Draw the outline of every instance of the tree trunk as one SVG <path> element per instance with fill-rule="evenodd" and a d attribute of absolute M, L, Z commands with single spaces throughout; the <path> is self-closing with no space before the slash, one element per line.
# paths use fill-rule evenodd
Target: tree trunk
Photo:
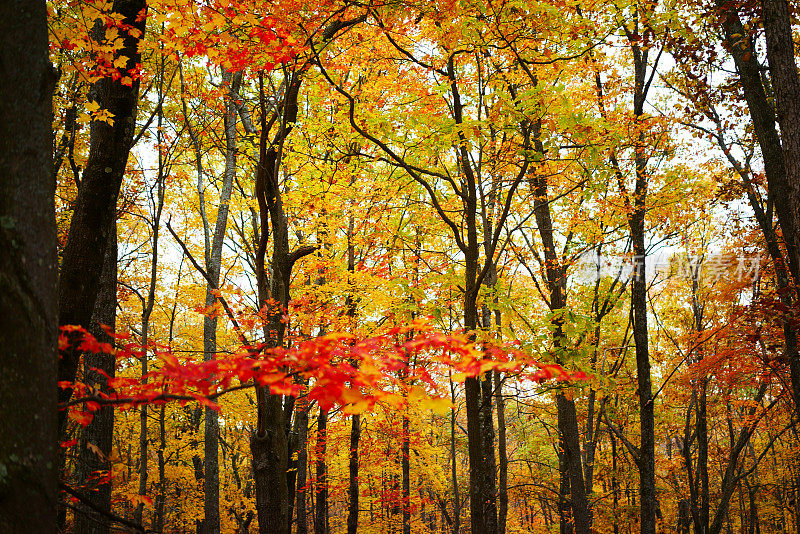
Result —
<path fill-rule="evenodd" d="M 495 372 L 494 378 L 497 412 L 498 440 L 498 522 L 498 534 L 505 534 L 508 510 L 508 462 L 506 433 L 505 410 L 505 401 L 502 392 L 502 380 L 499 372 Z"/>
<path fill-rule="evenodd" d="M 286 485 L 287 450 L 282 421 L 282 409 L 279 396 L 270 394 L 262 403 L 262 417 L 279 422 L 277 432 L 272 426 L 262 434 L 257 431 L 252 433 L 250 445 L 251 447 L 256 496 L 256 507 L 258 514 L 259 530 L 261 534 L 286 532 L 288 521 L 288 493 Z"/>
<path fill-rule="evenodd" d="M 787 197 L 775 199 L 779 214 L 783 213 L 792 220 L 788 225 L 794 232 L 784 227 L 784 238 L 791 242 L 789 262 L 796 289 L 800 278 L 800 236 L 797 232 L 800 227 L 800 110 L 797 105 L 800 100 L 800 79 L 795 61 L 795 52 L 792 34 L 792 23 L 787 0 L 762 0 L 763 22 L 767 46 L 767 57 L 770 69 L 771 81 L 775 97 L 775 106 L 780 127 Z M 800 405 L 800 361 L 792 369 L 792 376 L 795 392 L 796 406 Z"/>
<path fill-rule="evenodd" d="M 351 419 L 350 446 L 348 458 L 349 466 L 349 476 L 347 528 L 348 534 L 357 534 L 359 517 L 359 446 L 361 431 L 361 423 L 360 414 L 352 414 Z M 347 241 L 347 265 L 348 277 L 354 273 L 356 265 L 355 258 L 354 231 L 355 218 L 351 215 L 348 220 Z M 347 296 L 345 305 L 350 323 L 349 327 L 354 330 L 356 326 L 357 304 L 357 298 L 353 291 L 352 282 L 349 277 L 348 282 L 351 288 Z M 359 361 L 354 359 L 352 365 L 357 369 L 359 365 Z"/>
<path fill-rule="evenodd" d="M 315 493 L 316 497 L 315 508 L 315 534 L 328 534 L 328 479 L 326 456 L 327 452 L 327 427 L 328 413 L 326 410 L 320 409 L 317 420 L 317 445 L 315 453 L 316 459 L 316 486 Z"/>
<path fill-rule="evenodd" d="M 302 398 L 297 401 L 296 427 L 298 428 L 297 435 L 297 456 L 298 454 L 297 466 L 296 509 L 297 525 L 297 534 L 308 534 L 307 513 L 307 502 L 306 495 L 308 460 L 307 446 L 308 426 L 308 408 L 307 399 Z"/>
<path fill-rule="evenodd" d="M 222 248 L 226 230 L 231 196 L 236 173 L 237 147 L 237 113 L 235 101 L 238 97 L 243 72 L 232 73 L 227 70 L 223 75 L 223 82 L 229 85 L 225 108 L 224 125 L 226 143 L 225 154 L 225 166 L 217 216 L 209 249 L 207 240 L 205 250 L 206 270 L 213 283 L 207 283 L 205 305 L 210 308 L 216 300 L 211 290 L 220 285 Z M 219 463 L 218 459 L 219 441 L 219 425 L 218 412 L 206 406 L 204 410 L 205 429 L 204 440 L 205 475 L 204 480 L 204 519 L 202 525 L 202 534 L 220 534 L 219 493 Z M 217 345 L 216 340 L 217 316 L 205 316 L 203 328 L 204 362 L 215 359 Z M 208 235 L 208 221 L 203 217 L 204 229 Z"/>
<path fill-rule="evenodd" d="M 577 415 L 574 401 L 562 392 L 556 394 L 557 418 L 560 446 L 559 465 L 561 473 L 560 496 L 559 504 L 562 533 L 571 532 L 574 527 L 575 534 L 589 534 L 591 525 L 591 519 L 585 490 Z M 565 349 L 566 341 L 563 331 L 563 319 L 561 315 L 566 309 L 566 271 L 556 252 L 546 177 L 536 175 L 534 171 L 531 184 L 534 195 L 534 213 L 544 249 L 545 272 L 550 299 L 549 303 L 554 327 L 552 339 L 557 364 L 563 364 L 561 352 Z M 541 121 L 533 125 L 534 147 L 540 154 L 544 154 L 544 148 L 540 137 Z M 571 512 L 571 516 L 567 512 L 567 507 Z"/>
<path fill-rule="evenodd" d="M 101 109 L 109 111 L 114 117 L 113 125 L 97 120 L 91 121 L 89 153 L 75 205 L 66 244 L 62 253 L 59 292 L 59 324 L 90 327 L 106 248 L 116 215 L 116 204 L 133 139 L 140 81 L 135 76 L 130 86 L 123 85 L 121 81 L 106 77 L 96 82 L 90 91 L 90 98 L 98 103 Z M 119 69 L 121 77 L 131 76 L 134 67 L 142 61 L 137 47 L 145 29 L 146 0 L 114 0 L 112 11 L 121 16 L 120 23 L 139 31 L 139 37 L 135 38 L 122 31 L 123 47 L 115 53 L 115 58 L 127 58 L 126 67 Z M 58 365 L 58 381 L 74 382 L 81 354 L 74 348 L 63 350 Z M 59 403 L 66 403 L 72 395 L 72 388 L 59 389 Z M 66 427 L 66 410 L 59 413 L 59 428 L 62 435 Z M 98 23 L 94 31 L 101 31 L 105 27 Z"/>
<path fill-rule="evenodd" d="M 358 527 L 359 505 L 359 454 L 358 450 L 361 430 L 360 419 L 360 414 L 354 414 L 351 419 L 350 445 L 349 458 L 349 497 L 347 523 L 347 530 L 348 534 L 357 534 Z"/>
<path fill-rule="evenodd" d="M 283 205 L 279 174 L 282 164 L 284 143 L 297 121 L 299 92 L 302 81 L 302 72 L 294 71 L 287 73 L 285 94 L 276 119 L 278 128 L 272 140 L 268 139 L 272 123 L 268 126 L 266 98 L 263 85 L 263 76 L 259 76 L 259 97 L 260 119 L 259 157 L 256 175 L 255 194 L 259 206 L 260 232 L 256 255 L 256 275 L 258 287 L 258 302 L 266 316 L 264 334 L 266 349 L 283 346 L 286 325 L 283 320 L 289 301 L 289 289 L 293 264 L 300 258 L 314 251 L 316 247 L 302 247 L 290 253 L 289 246 L 288 225 Z M 281 395 L 272 395 L 267 388 L 259 386 L 256 390 L 258 418 L 257 427 L 250 440 L 253 457 L 259 532 L 263 534 L 284 534 L 288 527 L 288 491 L 286 474 L 288 463 L 285 417 Z M 321 35 L 323 42 L 332 39 L 338 31 L 364 20 L 364 16 L 351 20 L 335 20 L 325 27 Z M 267 242 L 272 237 L 271 278 L 267 280 L 265 265 Z"/>
<path fill-rule="evenodd" d="M 648 157 L 645 152 L 644 133 L 640 130 L 634 148 L 635 180 L 632 203 L 629 196 L 627 201 L 632 208 L 628 218 L 632 247 L 634 255 L 632 290 L 633 337 L 635 346 L 640 417 L 639 475 L 641 520 L 640 529 L 642 534 L 656 534 L 655 447 L 654 399 L 652 395 L 648 339 L 645 222 L 648 179 L 647 170 Z M 648 89 L 646 78 L 648 62 L 648 49 L 641 49 L 637 41 L 631 45 L 634 63 L 634 101 L 633 112 L 636 124 L 640 125 Z"/>
<path fill-rule="evenodd" d="M 287 456 L 287 496 L 288 500 L 287 519 L 287 532 L 291 532 L 291 527 L 293 520 L 296 495 L 297 479 L 297 417 L 292 417 L 295 412 L 295 408 L 297 399 L 293 396 L 285 396 L 283 411 L 286 424 Z"/>
<path fill-rule="evenodd" d="M 114 406 L 105 406 L 94 413 L 94 418 L 84 431 L 81 441 L 81 458 L 79 472 L 79 485 L 84 486 L 93 472 L 111 470 L 109 459 L 112 449 L 114 414 Z M 99 325 L 106 325 L 114 332 L 116 323 L 117 287 L 117 242 L 116 223 L 114 226 L 106 252 L 90 333 L 99 340 L 113 345 L 114 341 Z M 89 384 L 99 384 L 99 390 L 105 393 L 109 392 L 106 376 L 115 377 L 116 359 L 113 354 L 97 353 L 85 353 L 84 358 L 84 383 Z M 108 519 L 87 507 L 83 507 L 76 517 L 75 532 L 81 534 L 108 534 L 110 526 Z M 95 491 L 85 492 L 92 504 L 107 512 L 111 512 L 111 480 L 106 483 L 97 485 Z M 100 454 L 88 448 L 88 444 L 95 445 Z"/>
<path fill-rule="evenodd" d="M 264 328 L 265 349 L 283 346 L 286 324 L 281 320 L 290 297 L 288 292 L 292 262 L 289 257 L 288 230 L 280 191 L 278 174 L 281 164 L 283 142 L 290 132 L 297 117 L 297 99 L 301 80 L 296 78 L 289 82 L 283 104 L 283 115 L 276 138 L 269 144 L 263 79 L 260 79 L 261 134 L 259 144 L 259 160 L 256 178 L 255 193 L 259 206 L 261 232 L 257 249 L 256 272 L 258 287 L 258 300 L 266 316 Z M 258 425 L 250 440 L 253 462 L 259 530 L 263 534 L 284 534 L 288 527 L 288 490 L 286 474 L 288 463 L 288 451 L 281 395 L 273 395 L 264 386 L 256 386 Z M 270 227 L 272 231 L 273 252 L 271 260 L 272 276 L 268 284 L 265 267 L 265 258 Z"/>
<path fill-rule="evenodd" d="M 709 439 L 707 413 L 707 390 L 708 380 L 705 376 L 699 378 L 696 411 L 696 437 L 698 444 L 697 471 L 699 486 L 699 526 L 701 534 L 708 532 L 710 516 L 709 471 L 708 467 L 709 461 Z M 698 334 L 703 331 L 703 307 L 699 302 L 699 266 L 692 280 L 692 305 L 695 325 L 694 329 Z M 701 361 L 704 355 L 703 347 L 701 346 L 696 349 L 698 354 L 697 361 Z"/>
<path fill-rule="evenodd" d="M 612 459 L 611 478 L 612 503 L 613 527 L 613 534 L 619 534 L 619 518 L 618 514 L 620 489 L 618 479 L 618 466 L 616 441 L 613 432 L 609 432 L 609 437 L 611 444 L 611 455 Z"/>
<path fill-rule="evenodd" d="M 158 471 L 159 475 L 158 488 L 158 493 L 156 497 L 153 524 L 153 530 L 158 533 L 162 533 L 164 528 L 166 496 L 166 460 L 164 454 L 166 447 L 165 405 L 162 404 L 159 410 L 159 447 L 157 451 Z"/>
<path fill-rule="evenodd" d="M 0 463 L 3 473 L 0 483 L 0 532 L 52 533 L 56 531 L 57 487 L 57 409 L 56 405 L 57 289 L 56 227 L 54 202 L 55 186 L 52 169 L 52 90 L 56 79 L 48 60 L 47 14 L 44 1 L 10 0 L 0 3 L 0 61 L 3 71 L 0 82 L 0 191 L 0 345 L 4 348 L 0 357 L 0 374 L 4 382 L 0 390 Z"/>
<path fill-rule="evenodd" d="M 651 391 L 651 384 L 648 341 L 647 314 L 647 294 L 645 268 L 644 216 L 645 212 L 644 200 L 646 193 L 646 180 L 642 173 L 637 179 L 637 185 L 634 194 L 635 210 L 630 219 L 631 234 L 636 261 L 632 286 L 633 336 L 636 348 L 637 380 L 640 414 L 640 429 L 641 435 L 639 464 L 641 509 L 641 534 L 655 534 L 656 525 L 654 403 Z"/>
<path fill-rule="evenodd" d="M 402 421 L 401 467 L 402 475 L 402 487 L 401 491 L 402 507 L 402 534 L 411 534 L 410 493 L 410 455 L 409 432 L 409 419 L 403 414 Z"/>
<path fill-rule="evenodd" d="M 450 377 L 449 382 L 451 394 L 451 401 L 454 407 L 450 411 L 450 441 L 451 471 L 451 482 L 453 505 L 453 513 L 452 534 L 459 534 L 461 525 L 460 523 L 461 507 L 459 485 L 457 475 L 456 438 L 456 404 L 455 385 Z"/>

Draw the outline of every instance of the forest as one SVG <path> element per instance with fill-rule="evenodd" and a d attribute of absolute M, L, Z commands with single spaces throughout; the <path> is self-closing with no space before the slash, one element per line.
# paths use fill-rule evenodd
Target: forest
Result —
<path fill-rule="evenodd" d="M 800 74 L 800 3 L 780 0 L 3 0 L 0 14 L 0 533 L 471 534 L 800 533 Z"/>

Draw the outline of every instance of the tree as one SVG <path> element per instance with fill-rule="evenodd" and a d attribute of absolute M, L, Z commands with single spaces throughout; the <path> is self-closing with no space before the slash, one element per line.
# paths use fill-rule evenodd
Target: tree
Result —
<path fill-rule="evenodd" d="M 145 0 L 117 0 L 112 7 L 112 13 L 120 15 L 125 28 L 120 48 L 114 49 L 112 73 L 101 75 L 90 91 L 92 100 L 110 116 L 108 120 L 92 119 L 89 153 L 71 221 L 67 241 L 62 252 L 59 292 L 59 324 L 89 327 L 96 299 L 106 250 L 116 214 L 116 204 L 133 141 L 139 88 L 140 83 L 137 69 L 140 62 L 139 43 L 144 35 L 147 7 Z M 71 382 L 75 380 L 80 360 L 77 344 L 72 344 L 61 356 L 58 365 L 58 381 Z M 101 41 L 104 37 L 105 27 L 103 20 L 95 21 L 94 38 Z M 59 404 L 68 403 L 73 390 L 67 387 L 58 391 Z M 64 434 L 66 422 L 66 410 L 59 414 L 59 431 Z"/>
<path fill-rule="evenodd" d="M 0 83 L 0 111 L 4 117 L 0 131 L 0 242 L 3 252 L 0 256 L 0 342 L 3 346 L 0 367 L 4 382 L 0 389 L 0 529 L 9 532 L 25 531 L 37 533 L 54 532 L 56 528 L 57 474 L 56 353 L 58 332 L 56 233 L 54 199 L 55 186 L 52 170 L 52 93 L 57 77 L 48 59 L 46 7 L 44 2 L 12 1 L 1 5 L 0 63 L 4 68 Z"/>

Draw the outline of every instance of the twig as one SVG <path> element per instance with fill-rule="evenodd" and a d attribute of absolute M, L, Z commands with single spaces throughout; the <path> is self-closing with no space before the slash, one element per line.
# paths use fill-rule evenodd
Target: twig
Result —
<path fill-rule="evenodd" d="M 155 402 L 176 400 L 174 401 L 196 401 L 202 398 L 213 400 L 227 393 L 243 389 L 247 389 L 253 387 L 252 383 L 236 385 L 208 395 L 197 394 L 197 396 L 168 393 L 164 392 L 154 397 L 146 399 L 139 399 L 131 397 L 103 398 L 95 395 L 74 399 L 67 403 L 59 405 L 60 410 L 86 402 L 95 402 L 101 405 L 142 404 L 149 404 Z"/>
<path fill-rule="evenodd" d="M 60 489 L 76 498 L 84 505 L 101 515 L 115 522 L 127 526 L 137 533 L 146 534 L 156 531 L 151 530 L 147 530 L 141 525 L 123 518 L 103 509 L 91 502 L 89 498 L 63 482 L 59 482 Z"/>
<path fill-rule="evenodd" d="M 199 265 L 186 246 L 176 233 L 171 226 L 169 220 L 166 225 L 168 230 L 181 247 L 194 267 L 204 278 L 212 289 L 217 292 L 216 298 L 220 301 L 226 313 L 238 334 L 243 344 L 247 346 L 252 346 L 246 337 L 231 310 L 227 302 L 220 292 L 218 287 L 204 269 Z"/>

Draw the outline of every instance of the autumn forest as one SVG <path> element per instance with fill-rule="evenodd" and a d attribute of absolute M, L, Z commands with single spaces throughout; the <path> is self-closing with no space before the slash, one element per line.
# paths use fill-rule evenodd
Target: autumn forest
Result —
<path fill-rule="evenodd" d="M 0 12 L 0 532 L 257 534 L 800 533 L 800 75 L 800 6 L 787 0 L 70 0 L 5 0 Z"/>

